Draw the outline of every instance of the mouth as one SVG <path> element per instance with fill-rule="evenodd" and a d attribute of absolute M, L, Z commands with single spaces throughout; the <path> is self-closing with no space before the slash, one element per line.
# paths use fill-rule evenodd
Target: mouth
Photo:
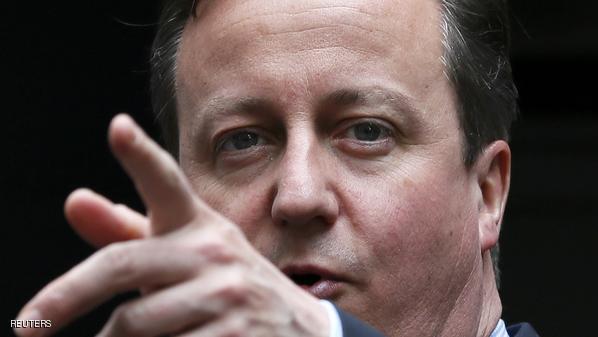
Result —
<path fill-rule="evenodd" d="M 317 298 L 331 300 L 338 296 L 343 280 L 326 269 L 310 265 L 300 266 L 296 265 L 284 267 L 281 271 L 297 285 Z"/>

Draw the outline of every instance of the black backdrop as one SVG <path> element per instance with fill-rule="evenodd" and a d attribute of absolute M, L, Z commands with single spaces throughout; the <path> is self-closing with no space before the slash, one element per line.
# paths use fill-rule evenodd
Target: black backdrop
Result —
<path fill-rule="evenodd" d="M 128 179 L 111 157 L 106 144 L 106 128 L 112 116 L 119 111 L 129 111 L 153 136 L 158 137 L 150 112 L 148 92 L 148 55 L 154 27 L 158 12 L 156 1 L 67 1 L 4 3 L 0 12 L 2 127 L 1 219 L 2 275 L 1 280 L 2 334 L 12 335 L 8 327 L 18 310 L 39 288 L 93 252 L 70 229 L 62 216 L 62 203 L 70 191 L 79 186 L 87 186 L 116 200 L 142 209 Z M 598 24 L 596 6 L 590 1 L 539 1 L 512 1 L 514 36 L 513 62 L 516 80 L 520 90 L 522 114 L 514 129 L 512 147 L 514 155 L 512 189 L 501 240 L 502 297 L 506 322 L 528 321 L 535 325 L 543 337 L 560 336 L 597 336 L 590 329 L 595 323 L 597 301 L 595 272 L 596 264 L 598 181 L 598 109 L 594 100 L 598 86 Z M 98 331 L 116 303 L 124 298 L 118 298 L 69 327 L 60 336 L 89 336 Z"/>

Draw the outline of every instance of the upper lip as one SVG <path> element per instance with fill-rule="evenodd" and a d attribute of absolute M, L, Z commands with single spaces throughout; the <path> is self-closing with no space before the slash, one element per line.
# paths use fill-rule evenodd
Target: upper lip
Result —
<path fill-rule="evenodd" d="M 344 279 L 341 275 L 321 266 L 316 265 L 312 264 L 292 264 L 281 268 L 281 271 L 288 277 L 292 279 L 296 276 L 309 275 L 315 275 L 319 276 L 322 280 L 343 281 Z"/>

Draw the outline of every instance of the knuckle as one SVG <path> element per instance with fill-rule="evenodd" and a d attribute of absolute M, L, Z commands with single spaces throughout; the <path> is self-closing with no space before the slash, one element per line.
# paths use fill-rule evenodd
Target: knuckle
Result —
<path fill-rule="evenodd" d="M 232 275 L 227 276 L 226 280 L 223 282 L 223 286 L 219 290 L 216 295 L 220 298 L 226 299 L 227 302 L 236 306 L 240 305 L 244 305 L 248 303 L 253 296 L 253 290 L 249 284 L 245 281 L 240 273 L 231 273 Z"/>
<path fill-rule="evenodd" d="M 226 225 L 224 226 L 219 226 L 219 234 L 224 240 L 230 244 L 235 244 L 237 245 L 241 243 L 241 241 L 244 241 L 244 235 L 238 227 L 233 225 Z"/>
<path fill-rule="evenodd" d="M 216 263 L 229 263 L 235 260 L 236 256 L 234 249 L 230 243 L 228 243 L 220 237 L 216 235 L 210 235 L 209 237 L 205 237 L 200 241 L 194 244 L 192 249 L 194 254 L 202 260 L 210 261 Z"/>
<path fill-rule="evenodd" d="M 119 307 L 113 312 L 111 320 L 112 322 L 112 331 L 117 335 L 129 336 L 133 337 L 138 336 L 142 336 L 144 333 L 141 322 L 139 313 L 133 305 L 129 304 L 124 304 Z"/>
<path fill-rule="evenodd" d="M 136 270 L 135 264 L 131 255 L 131 245 L 126 243 L 114 243 L 101 250 L 99 258 L 105 269 L 109 272 L 118 280 L 119 275 L 123 277 L 132 275 Z"/>
<path fill-rule="evenodd" d="M 218 337 L 244 337 L 251 336 L 255 335 L 255 332 L 250 330 L 247 325 L 244 319 L 237 317 L 226 319 L 223 323 L 223 328 L 215 334 Z"/>

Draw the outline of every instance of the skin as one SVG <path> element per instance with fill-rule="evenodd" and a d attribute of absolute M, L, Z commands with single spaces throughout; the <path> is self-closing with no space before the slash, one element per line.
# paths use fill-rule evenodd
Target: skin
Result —
<path fill-rule="evenodd" d="M 21 318 L 37 312 L 39 317 L 53 319 L 54 329 L 34 332 L 42 335 L 55 330 L 118 292 L 138 288 L 145 288 L 145 296 L 116 310 L 101 335 L 156 335 L 160 331 L 212 336 L 234 332 L 252 335 L 327 336 L 329 323 L 319 302 L 277 270 L 291 264 L 310 264 L 325 267 L 343 279 L 329 300 L 390 336 L 489 336 L 502 314 L 494 279 L 489 251 L 497 242 L 509 186 L 511 152 L 503 140 L 488 145 L 470 169 L 462 161 L 463 136 L 457 119 L 455 95 L 443 69 L 439 4 L 432 0 L 376 1 L 307 1 L 220 1 L 200 2 L 197 18 L 186 25 L 179 53 L 177 78 L 180 136 L 180 168 L 124 115 L 114 119 L 109 137 L 113 151 L 133 179 L 151 214 L 148 218 L 86 190 L 75 192 L 65 203 L 67 218 L 83 237 L 98 245 L 126 239 L 138 239 L 108 246 L 42 290 L 22 311 Z M 381 132 L 372 140 L 361 140 L 358 127 L 368 123 Z M 233 137 L 250 132 L 257 142 L 241 150 Z M 109 286 L 94 287 L 100 276 Z M 23 337 L 34 330 L 19 330 Z"/>

